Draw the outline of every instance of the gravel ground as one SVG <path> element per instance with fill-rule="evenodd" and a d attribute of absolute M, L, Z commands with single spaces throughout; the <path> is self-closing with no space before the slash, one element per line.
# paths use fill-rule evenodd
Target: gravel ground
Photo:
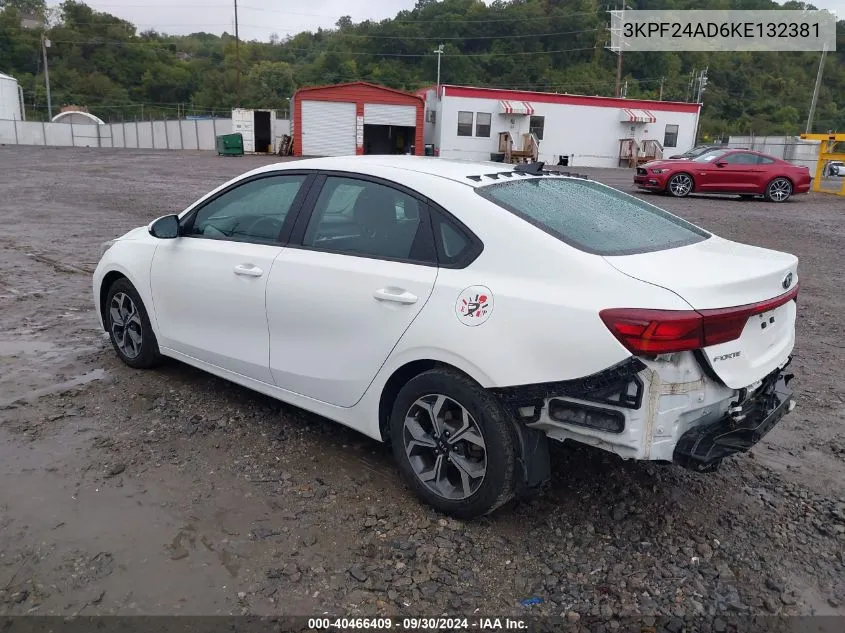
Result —
<path fill-rule="evenodd" d="M 543 493 L 484 520 L 463 522 L 447 519 L 419 504 L 402 486 L 385 447 L 340 426 L 174 362 L 152 372 L 136 371 L 120 364 L 95 324 L 89 281 L 101 242 L 184 206 L 219 182 L 273 159 L 146 151 L 0 147 L 0 187 L 3 229 L 0 235 L 0 464 L 0 614 L 245 614 L 428 615 L 439 614 L 556 615 L 571 623 L 590 621 L 614 630 L 630 616 L 666 616 L 669 630 L 680 630 L 684 617 L 711 616 L 713 630 L 722 630 L 726 619 L 755 614 L 845 614 L 845 439 L 840 422 L 845 411 L 841 274 L 843 198 L 809 194 L 784 205 L 698 197 L 681 200 L 643 196 L 730 239 L 793 252 L 801 258 L 801 292 L 795 370 L 798 408 L 750 454 L 728 460 L 720 473 L 699 475 L 670 466 L 626 462 L 598 450 L 555 446 L 553 482 Z M 629 191 L 631 171 L 579 169 Z M 534 596 L 543 601 L 527 608 L 519 602 Z"/>

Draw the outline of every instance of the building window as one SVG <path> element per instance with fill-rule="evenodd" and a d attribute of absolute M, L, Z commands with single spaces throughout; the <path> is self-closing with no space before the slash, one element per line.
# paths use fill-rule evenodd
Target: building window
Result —
<path fill-rule="evenodd" d="M 475 137 L 490 137 L 491 129 L 491 114 L 489 113 L 478 112 L 476 115 L 476 128 Z"/>
<path fill-rule="evenodd" d="M 472 136 L 473 130 L 473 112 L 463 111 L 459 111 L 458 113 L 457 136 Z"/>
<path fill-rule="evenodd" d="M 676 147 L 677 145 L 679 126 L 675 125 L 667 124 L 665 127 L 664 144 L 663 142 L 664 147 Z"/>
<path fill-rule="evenodd" d="M 427 110 L 426 111 L 426 122 L 432 123 L 436 123 L 436 110 L 433 110 L 429 109 Z"/>
<path fill-rule="evenodd" d="M 544 125 L 544 116 L 531 116 L 529 123 L 529 132 L 535 135 L 539 141 L 543 139 Z"/>

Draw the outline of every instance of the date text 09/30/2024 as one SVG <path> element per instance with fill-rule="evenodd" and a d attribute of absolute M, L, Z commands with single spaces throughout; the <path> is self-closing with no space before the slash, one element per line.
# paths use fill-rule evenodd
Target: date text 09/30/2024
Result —
<path fill-rule="evenodd" d="M 482 617 L 441 617 L 401 618 L 377 617 L 375 618 L 310 618 L 308 622 L 308 629 L 316 631 L 386 630 L 391 629 L 411 631 L 446 631 L 499 630 L 524 630 L 529 627 L 525 620 L 510 618 Z"/>

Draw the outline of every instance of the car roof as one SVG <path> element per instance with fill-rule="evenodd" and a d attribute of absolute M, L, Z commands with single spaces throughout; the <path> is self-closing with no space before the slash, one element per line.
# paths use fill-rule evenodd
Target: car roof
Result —
<path fill-rule="evenodd" d="M 513 176 L 518 165 L 497 162 L 469 161 L 431 157 L 400 155 L 368 155 L 316 158 L 311 158 L 274 164 L 255 171 L 303 169 L 314 170 L 333 170 L 354 172 L 373 176 L 384 175 L 395 170 L 401 170 L 443 178 L 473 187 L 477 187 L 494 183 L 502 173 Z M 571 175 L 564 172 L 558 175 L 565 177 Z M 546 175 L 556 175 L 552 172 Z M 491 177 L 492 173 L 498 177 Z"/>

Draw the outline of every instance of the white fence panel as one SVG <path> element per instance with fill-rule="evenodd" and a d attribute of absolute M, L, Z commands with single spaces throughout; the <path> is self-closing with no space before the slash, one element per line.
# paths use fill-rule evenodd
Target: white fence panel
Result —
<path fill-rule="evenodd" d="M 217 129 L 216 120 L 212 119 L 213 120 L 198 120 L 199 148 L 201 150 L 215 150 L 216 146 L 216 136 L 226 132 L 221 132 Z"/>
<path fill-rule="evenodd" d="M 216 151 L 216 136 L 233 133 L 231 119 L 224 118 L 160 121 L 150 120 L 99 125 L 91 124 L 52 123 L 33 121 L 0 120 L 0 144 L 15 145 L 26 145 L 144 149 L 159 149 Z M 277 120 L 276 129 L 277 137 L 288 130 L 290 123 L 286 120 Z"/>
<path fill-rule="evenodd" d="M 149 149 L 153 148 L 153 127 L 151 122 L 136 122 L 136 127 L 138 134 L 137 140 L 138 138 L 137 148 L 142 149 Z"/>
<path fill-rule="evenodd" d="M 18 143 L 16 127 L 16 121 L 12 120 L 0 120 L 0 144 L 8 144 L 12 145 Z"/>
<path fill-rule="evenodd" d="M 167 132 L 166 121 L 153 121 L 151 124 L 152 129 L 153 149 L 166 149 L 168 144 L 166 136 Z"/>
<path fill-rule="evenodd" d="M 45 123 L 46 137 L 46 145 L 55 146 L 60 146 L 64 147 L 73 146 L 73 133 L 69 124 L 61 123 Z"/>
<path fill-rule="evenodd" d="M 198 120 L 184 120 L 180 122 L 182 145 L 182 149 L 189 150 L 195 150 L 199 149 Z"/>
<path fill-rule="evenodd" d="M 125 129 L 123 124 L 113 124 L 109 126 L 111 138 L 111 147 L 123 148 L 126 147 L 125 138 Z"/>
<path fill-rule="evenodd" d="M 165 128 L 166 132 L 167 148 L 177 150 L 182 149 L 181 124 L 177 119 L 172 121 L 166 121 Z"/>
<path fill-rule="evenodd" d="M 44 125 L 40 122 L 26 122 L 17 122 L 18 143 L 26 145 L 45 145 L 45 130 Z"/>
<path fill-rule="evenodd" d="M 73 146 L 78 147 L 100 147 L 100 142 L 98 126 L 91 124 L 72 124 L 66 124 L 71 128 L 73 141 Z"/>

